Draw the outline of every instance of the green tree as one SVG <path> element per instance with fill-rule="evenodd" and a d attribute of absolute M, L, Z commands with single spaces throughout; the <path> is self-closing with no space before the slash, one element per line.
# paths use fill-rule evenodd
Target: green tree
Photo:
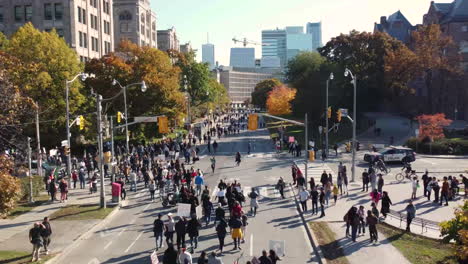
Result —
<path fill-rule="evenodd" d="M 274 87 L 277 87 L 282 85 L 281 81 L 275 78 L 271 78 L 273 79 L 268 79 L 257 83 L 251 95 L 252 100 L 251 101 L 252 104 L 258 107 L 262 108 L 266 108 L 266 103 L 268 96 L 269 92 L 273 90 Z"/>
<path fill-rule="evenodd" d="M 37 102 L 40 108 L 45 110 L 41 115 L 41 120 L 56 120 L 56 122 L 44 123 L 41 127 L 41 132 L 43 136 L 43 143 L 47 146 L 56 145 L 59 141 L 65 137 L 64 133 L 65 115 L 65 82 L 83 70 L 83 66 L 79 61 L 76 52 L 68 46 L 64 39 L 58 36 L 55 31 L 49 32 L 42 32 L 34 28 L 31 23 L 27 23 L 16 32 L 7 43 L 5 50 L 7 54 L 18 59 L 21 65 L 7 65 L 6 69 L 14 85 L 20 88 L 21 94 Z M 72 115 L 85 102 L 85 98 L 81 92 L 82 85 L 77 81 L 70 86 L 70 111 Z"/>

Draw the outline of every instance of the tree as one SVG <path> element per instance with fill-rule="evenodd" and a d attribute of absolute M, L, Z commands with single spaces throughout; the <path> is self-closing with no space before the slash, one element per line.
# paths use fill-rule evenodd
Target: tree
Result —
<path fill-rule="evenodd" d="M 169 57 L 165 52 L 146 46 L 140 47 L 135 44 L 128 41 L 122 41 L 116 51 L 100 59 L 94 59 L 86 64 L 86 72 L 95 74 L 95 78 L 87 80 L 87 89 L 94 89 L 105 98 L 111 97 L 122 91 L 119 85 L 112 86 L 112 80 L 116 79 L 124 86 L 134 83 L 139 83 L 144 80 L 148 88 L 144 93 L 137 87 L 129 87 L 127 90 L 127 98 L 128 112 L 130 116 L 151 115 L 159 115 L 163 114 L 178 120 L 183 117 L 185 110 L 185 99 L 184 94 L 180 91 L 179 82 L 180 72 L 179 68 L 173 66 Z M 123 96 L 115 100 L 117 104 L 109 105 L 107 109 L 109 113 L 114 114 L 118 111 L 123 111 Z"/>
<path fill-rule="evenodd" d="M 6 36 L 1 32 L 0 33 L 0 51 L 4 50 L 8 45 L 8 40 Z"/>
<path fill-rule="evenodd" d="M 251 95 L 252 100 L 251 101 L 252 104 L 260 108 L 266 108 L 266 103 L 269 92 L 273 90 L 273 88 L 282 85 L 282 84 L 278 79 L 274 78 L 270 79 L 268 79 L 257 83 Z"/>
<path fill-rule="evenodd" d="M 20 182 L 18 178 L 11 175 L 11 171 L 13 170 L 13 163 L 10 157 L 2 153 L 0 156 L 0 217 L 6 216 L 15 206 L 17 202 L 21 196 L 21 187 Z"/>
<path fill-rule="evenodd" d="M 384 97 L 390 101 L 393 101 L 399 97 L 402 96 L 415 93 L 414 89 L 408 88 L 408 83 L 416 77 L 414 76 L 418 76 L 421 69 L 418 58 L 414 52 L 409 49 L 406 45 L 402 45 L 394 49 L 387 50 L 384 61 L 385 61 L 384 68 L 384 80 L 385 84 Z"/>
<path fill-rule="evenodd" d="M 445 136 L 443 132 L 443 127 L 450 125 L 452 122 L 452 120 L 446 119 L 445 114 L 441 113 L 431 115 L 421 115 L 415 118 L 419 121 L 419 138 L 423 139 L 424 138 L 428 138 L 432 141 L 433 140 L 444 138 Z"/>
<path fill-rule="evenodd" d="M 454 211 L 455 216 L 453 219 L 440 223 L 441 230 L 441 234 L 444 242 L 449 243 L 452 241 L 455 241 L 455 248 L 457 257 L 464 261 L 468 260 L 468 201 L 465 201 L 463 205 L 458 208 Z"/>
<path fill-rule="evenodd" d="M 16 58 L 19 64 L 4 65 L 12 83 L 19 88 L 22 95 L 29 97 L 38 104 L 40 108 L 46 110 L 41 115 L 41 120 L 57 120 L 54 122 L 46 123 L 41 126 L 44 145 L 49 146 L 55 145 L 65 137 L 63 131 L 65 131 L 65 82 L 83 70 L 83 66 L 79 61 L 76 52 L 70 48 L 63 38 L 59 37 L 55 31 L 49 32 L 42 32 L 34 28 L 30 22 L 19 28 L 6 45 L 5 52 L 9 55 Z M 78 82 L 74 82 L 70 88 L 70 111 L 72 114 L 85 103 L 85 98 L 81 91 L 82 85 Z"/>
<path fill-rule="evenodd" d="M 0 123 L 0 151 L 2 151 L 11 148 L 21 149 L 25 142 L 25 138 L 22 134 L 23 130 L 23 126 L 20 125 L 21 121 L 33 116 L 34 112 L 30 110 L 35 109 L 33 101 L 29 98 L 22 96 L 18 87 L 14 86 L 8 78 L 8 74 L 5 68 L 5 65 L 17 65 L 19 68 L 21 64 L 14 58 L 0 51 L 0 94 L 2 95 L 0 98 Z"/>
<path fill-rule="evenodd" d="M 297 90 L 283 85 L 275 87 L 272 91 L 269 92 L 266 104 L 268 112 L 273 115 L 284 115 L 292 113 L 291 106 L 291 101 L 294 100 Z"/>
<path fill-rule="evenodd" d="M 436 95 L 434 92 L 433 81 L 436 73 L 442 74 L 442 82 L 450 76 L 455 76 L 461 73 L 459 66 L 460 56 L 457 47 L 450 36 L 443 34 L 438 24 L 432 24 L 430 25 L 420 26 L 417 30 L 412 33 L 412 37 L 414 52 L 418 59 L 418 63 L 421 68 L 421 72 L 428 91 L 428 97 L 429 109 L 434 110 L 434 98 L 438 98 L 441 94 Z"/>

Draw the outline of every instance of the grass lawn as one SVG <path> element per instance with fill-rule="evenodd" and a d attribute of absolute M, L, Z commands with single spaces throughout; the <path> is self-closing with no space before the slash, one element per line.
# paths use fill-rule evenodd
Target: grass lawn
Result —
<path fill-rule="evenodd" d="M 395 228 L 385 224 L 378 224 L 378 231 L 385 235 L 395 248 L 396 247 L 412 264 L 426 264 L 430 263 L 441 264 L 457 264 L 458 262 L 454 256 L 454 252 L 452 247 L 439 241 L 408 233 L 403 230 Z"/>
<path fill-rule="evenodd" d="M 104 219 L 115 207 L 107 207 L 106 209 L 102 209 L 97 205 L 70 205 L 62 208 L 55 212 L 49 216 L 51 220 L 67 221 L 72 220 L 78 220 L 99 219 Z"/>
<path fill-rule="evenodd" d="M 35 202 L 34 203 L 24 202 L 19 202 L 14 210 L 13 210 L 8 214 L 7 218 L 12 219 L 22 214 L 26 213 L 30 211 L 36 207 L 41 205 L 50 200 L 48 195 L 41 195 L 34 198 Z"/>
<path fill-rule="evenodd" d="M 13 251 L 0 251 L 0 264 L 14 264 L 33 263 L 40 264 L 45 262 L 55 256 L 52 254 L 45 256 L 41 256 L 41 260 L 37 262 L 30 262 L 31 258 L 31 252 Z"/>
<path fill-rule="evenodd" d="M 321 249 L 323 256 L 329 264 L 350 264 L 346 257 L 343 251 L 339 245 L 334 232 L 330 228 L 327 223 L 323 222 L 309 222 L 309 225 L 318 241 L 318 243 Z"/>

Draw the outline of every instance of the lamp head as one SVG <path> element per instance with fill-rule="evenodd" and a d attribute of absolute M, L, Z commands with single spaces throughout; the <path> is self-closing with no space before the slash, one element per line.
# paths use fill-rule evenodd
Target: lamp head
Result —
<path fill-rule="evenodd" d="M 147 88 L 145 81 L 142 81 L 141 86 L 141 90 L 142 92 L 146 92 Z"/>
<path fill-rule="evenodd" d="M 334 77 L 333 73 L 330 73 L 329 79 L 332 80 L 334 79 Z"/>
<path fill-rule="evenodd" d="M 345 77 L 348 77 L 349 73 L 348 67 L 347 69 L 346 67 L 344 74 Z"/>
<path fill-rule="evenodd" d="M 117 80 L 115 79 L 113 79 L 112 84 L 113 86 L 117 85 Z"/>
<path fill-rule="evenodd" d="M 80 76 L 80 78 L 83 82 L 87 80 L 86 79 L 90 76 L 86 73 L 82 73 Z"/>

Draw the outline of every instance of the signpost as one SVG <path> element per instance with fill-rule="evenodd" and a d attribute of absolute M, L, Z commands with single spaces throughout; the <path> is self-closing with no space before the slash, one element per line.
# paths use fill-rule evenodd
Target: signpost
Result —
<path fill-rule="evenodd" d="M 181 203 L 179 203 L 177 209 L 177 215 L 180 217 L 190 217 L 190 214 L 191 204 Z"/>

